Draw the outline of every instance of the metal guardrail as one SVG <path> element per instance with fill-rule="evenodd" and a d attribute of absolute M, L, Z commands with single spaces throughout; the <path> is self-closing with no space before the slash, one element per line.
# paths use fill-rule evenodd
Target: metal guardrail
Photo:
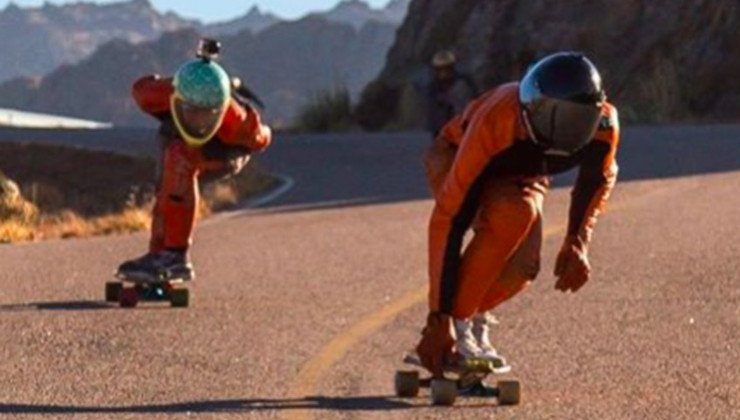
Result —
<path fill-rule="evenodd" d="M 112 128 L 113 124 L 94 121 L 60 116 L 6 109 L 0 108 L 0 127 L 13 127 L 34 128 L 57 129 L 101 129 Z"/>

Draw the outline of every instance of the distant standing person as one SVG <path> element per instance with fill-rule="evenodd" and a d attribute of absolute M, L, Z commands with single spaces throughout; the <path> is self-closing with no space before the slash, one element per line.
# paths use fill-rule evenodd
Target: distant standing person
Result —
<path fill-rule="evenodd" d="M 435 139 L 446 123 L 464 110 L 468 103 L 478 96 L 478 90 L 472 78 L 458 71 L 456 67 L 456 56 L 452 51 L 443 50 L 434 55 L 431 65 L 432 76 L 425 93 L 426 105 L 427 129 Z"/>
<path fill-rule="evenodd" d="M 140 109 L 159 121 L 163 153 L 154 208 L 149 252 L 143 256 L 124 263 L 118 269 L 118 276 L 140 281 L 151 282 L 174 279 L 193 280 L 195 275 L 189 256 L 199 200 L 199 183 L 238 173 L 248 162 L 251 154 L 264 150 L 271 143 L 271 129 L 262 123 L 259 113 L 238 94 L 242 91 L 229 77 L 226 72 L 215 60 L 221 45 L 213 40 L 204 40 L 197 59 L 185 63 L 171 79 L 154 75 L 146 76 L 136 81 L 133 87 L 133 96 Z"/>

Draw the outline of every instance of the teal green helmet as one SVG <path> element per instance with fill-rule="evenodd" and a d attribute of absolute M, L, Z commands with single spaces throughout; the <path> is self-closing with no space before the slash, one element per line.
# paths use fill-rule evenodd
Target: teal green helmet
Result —
<path fill-rule="evenodd" d="M 230 80 L 228 74 L 220 65 L 212 61 L 194 60 L 182 65 L 175 75 L 173 83 L 177 94 L 185 101 L 192 105 L 205 108 L 209 107 L 213 108 L 223 106 L 227 103 L 230 96 Z"/>
<path fill-rule="evenodd" d="M 201 146 L 208 142 L 217 132 L 223 120 L 231 95 L 231 85 L 229 76 L 221 66 L 213 61 L 201 60 L 194 60 L 184 64 L 176 73 L 173 80 L 174 92 L 172 100 L 172 114 L 179 132 L 187 143 L 193 146 Z"/>

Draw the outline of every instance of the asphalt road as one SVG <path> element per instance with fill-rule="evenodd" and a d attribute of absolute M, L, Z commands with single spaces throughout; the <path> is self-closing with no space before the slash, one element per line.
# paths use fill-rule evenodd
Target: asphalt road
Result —
<path fill-rule="evenodd" d="M 518 407 L 498 407 L 491 400 L 465 400 L 456 408 L 429 408 L 426 399 L 400 400 L 391 396 L 393 374 L 404 352 L 415 344 L 424 317 L 425 225 L 430 210 L 419 166 L 419 153 L 426 140 L 418 135 L 374 136 L 301 136 L 280 141 L 263 158 L 272 168 L 292 178 L 295 187 L 265 208 L 219 217 L 201 227 L 193 254 L 198 272 L 193 307 L 181 311 L 155 305 L 126 311 L 102 303 L 103 285 L 119 261 L 144 251 L 146 235 L 0 246 L 0 418 L 236 418 L 330 419 L 379 418 L 615 419 L 740 419 L 740 290 L 736 279 L 740 253 L 740 198 L 736 193 L 740 180 L 740 126 L 642 128 L 628 130 L 620 159 L 624 182 L 618 185 L 609 212 L 598 226 L 591 254 L 595 279 L 578 295 L 563 295 L 553 291 L 552 261 L 559 245 L 568 202 L 568 189 L 555 189 L 546 202 L 547 238 L 542 276 L 530 290 L 501 308 L 494 341 L 514 365 L 513 375 L 524 384 L 523 402 Z"/>

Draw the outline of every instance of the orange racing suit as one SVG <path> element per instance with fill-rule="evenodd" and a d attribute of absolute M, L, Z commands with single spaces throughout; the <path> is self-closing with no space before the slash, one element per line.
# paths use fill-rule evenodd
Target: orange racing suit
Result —
<path fill-rule="evenodd" d="M 264 150 L 271 143 L 271 133 L 261 123 L 259 114 L 249 105 L 240 103 L 232 98 L 227 106 L 226 115 L 214 138 L 201 148 L 188 146 L 180 137 L 174 123 L 170 109 L 170 99 L 174 92 L 172 80 L 153 76 L 145 76 L 134 83 L 132 91 L 133 97 L 140 109 L 154 117 L 161 122 L 159 133 L 163 148 L 163 154 L 158 176 L 158 188 L 153 214 L 150 251 L 157 252 L 166 249 L 187 250 L 191 243 L 199 201 L 198 180 L 207 180 L 235 174 L 245 166 L 249 159 L 250 154 Z"/>
<path fill-rule="evenodd" d="M 436 202 L 429 226 L 429 267 L 430 285 L 429 302 L 430 312 L 448 314 L 460 319 L 468 319 L 476 313 L 492 309 L 524 289 L 538 275 L 540 249 L 542 238 L 542 209 L 544 197 L 549 187 L 549 176 L 577 167 L 581 167 L 572 194 L 566 243 L 585 249 L 591 238 L 592 230 L 615 184 L 617 173 L 616 155 L 619 139 L 619 125 L 616 107 L 606 102 L 602 109 L 602 121 L 593 141 L 571 156 L 549 154 L 529 138 L 523 124 L 517 83 L 510 83 L 491 90 L 477 99 L 446 125 L 426 155 L 427 174 Z M 473 239 L 462 253 L 464 235 L 471 225 L 474 231 Z"/>

